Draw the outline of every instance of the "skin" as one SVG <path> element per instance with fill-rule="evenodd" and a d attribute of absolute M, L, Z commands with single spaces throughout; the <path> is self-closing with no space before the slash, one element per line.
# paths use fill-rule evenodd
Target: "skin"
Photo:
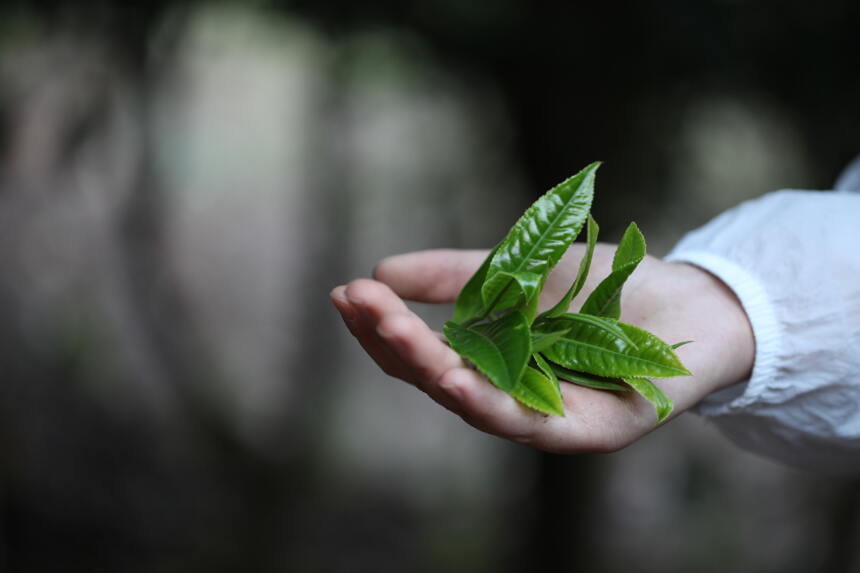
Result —
<path fill-rule="evenodd" d="M 561 383 L 566 416 L 546 416 L 523 406 L 464 363 L 457 353 L 448 347 L 443 338 L 407 307 L 405 300 L 433 303 L 451 303 L 485 257 L 488 251 L 432 250 L 394 256 L 381 261 L 374 270 L 372 279 L 361 278 L 335 288 L 329 296 L 352 334 L 383 371 L 414 386 L 479 430 L 550 452 L 563 453 L 616 451 L 634 442 L 655 428 L 656 414 L 652 405 L 634 392 L 621 393 L 602 391 Z M 670 420 L 714 391 L 749 378 L 756 348 L 750 324 L 737 298 L 720 280 L 697 267 L 646 257 L 625 285 L 622 301 L 623 321 L 645 328 L 668 342 L 695 340 L 675 351 L 694 376 L 653 380 L 676 404 Z M 574 278 L 585 247 L 574 244 L 550 276 L 542 293 L 541 310 L 548 308 L 562 297 Z M 597 244 L 587 285 L 570 307 L 577 310 L 599 280 L 610 272 L 614 245 Z"/>

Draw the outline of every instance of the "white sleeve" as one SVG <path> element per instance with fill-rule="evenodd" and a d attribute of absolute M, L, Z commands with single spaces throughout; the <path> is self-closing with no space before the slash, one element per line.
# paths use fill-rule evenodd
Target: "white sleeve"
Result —
<path fill-rule="evenodd" d="M 795 466 L 826 472 L 860 473 L 860 193 L 797 191 L 779 191 L 739 205 L 685 236 L 666 259 L 694 264 L 719 277 L 737 294 L 752 324 L 756 346 L 754 369 L 749 380 L 707 396 L 696 408 L 741 447 Z"/>

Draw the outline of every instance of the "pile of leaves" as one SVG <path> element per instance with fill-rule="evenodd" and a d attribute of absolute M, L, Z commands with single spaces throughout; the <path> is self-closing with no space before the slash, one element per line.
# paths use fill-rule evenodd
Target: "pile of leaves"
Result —
<path fill-rule="evenodd" d="M 690 375 L 673 351 L 684 342 L 671 346 L 645 330 L 620 321 L 622 286 L 646 255 L 646 243 L 636 224 L 631 222 L 616 249 L 610 274 L 592 291 L 576 314 L 567 310 L 587 280 L 599 228 L 589 213 L 593 197 L 595 174 L 600 163 L 594 163 L 547 192 L 527 209 L 502 241 L 494 249 L 460 292 L 451 321 L 444 324 L 444 333 L 451 347 L 499 388 L 526 405 L 545 414 L 565 415 L 559 380 L 595 389 L 617 392 L 637 391 L 655 406 L 659 423 L 669 415 L 674 405 L 649 379 Z M 538 301 L 547 277 L 580 232 L 586 226 L 586 249 L 573 284 L 556 305 L 538 315 Z"/>

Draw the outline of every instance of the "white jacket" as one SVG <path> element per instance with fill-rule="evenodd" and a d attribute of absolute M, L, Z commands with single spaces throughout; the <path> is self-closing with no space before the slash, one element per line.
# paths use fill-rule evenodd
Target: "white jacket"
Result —
<path fill-rule="evenodd" d="M 860 473 L 860 157 L 840 177 L 833 192 L 782 190 L 738 205 L 683 238 L 665 260 L 689 262 L 719 277 L 736 293 L 751 321 L 756 343 L 755 361 L 751 379 L 707 396 L 697 407 L 699 413 L 711 419 L 726 435 L 741 447 L 795 466 L 826 472 Z"/>

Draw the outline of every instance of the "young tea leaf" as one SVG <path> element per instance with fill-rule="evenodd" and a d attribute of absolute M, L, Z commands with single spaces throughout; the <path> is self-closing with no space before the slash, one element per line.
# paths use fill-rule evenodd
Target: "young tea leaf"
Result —
<path fill-rule="evenodd" d="M 448 321 L 444 326 L 444 333 L 452 348 L 462 356 L 472 362 L 477 369 L 501 389 L 509 392 L 515 387 L 528 363 L 531 353 L 531 343 L 528 320 L 521 311 L 513 311 L 490 323 L 471 327 L 467 327 Z"/>
<path fill-rule="evenodd" d="M 487 275 L 487 279 L 500 272 L 520 273 L 524 271 L 538 274 L 544 279 L 579 233 L 585 221 L 592 202 L 595 173 L 599 164 L 593 163 L 577 174 L 550 190 L 535 202 L 519 219 L 499 246 L 491 262 Z M 485 305 L 492 306 L 506 285 L 487 280 L 482 287 L 482 295 Z"/>
<path fill-rule="evenodd" d="M 657 421 L 658 424 L 667 418 L 673 410 L 673 403 L 660 389 L 649 380 L 636 378 L 624 378 L 624 381 L 632 387 L 637 392 L 654 405 L 658 416 Z"/>
<path fill-rule="evenodd" d="M 600 228 L 588 213 L 592 202 L 595 172 L 600 164 L 594 163 L 545 194 L 526 211 L 503 240 L 493 249 L 459 294 L 451 322 L 445 323 L 444 332 L 452 348 L 469 361 L 495 385 L 528 406 L 545 413 L 564 415 L 559 378 L 584 386 L 603 390 L 628 391 L 632 388 L 654 404 L 661 422 L 671 413 L 672 403 L 648 378 L 690 375 L 672 351 L 687 341 L 670 346 L 645 330 L 619 322 L 621 292 L 625 282 L 645 256 L 646 244 L 637 226 L 632 222 L 618 245 L 612 261 L 612 271 L 587 298 L 580 313 L 567 313 L 568 307 L 585 285 Z M 587 220 L 587 245 L 573 284 L 558 303 L 536 318 L 538 299 L 548 274 L 576 237 Z"/>
<path fill-rule="evenodd" d="M 562 326 L 560 330 L 532 330 L 532 351 L 536 353 L 541 352 L 553 345 L 558 340 L 567 334 L 569 328 Z"/>
<path fill-rule="evenodd" d="M 558 385 L 538 370 L 529 366 L 519 381 L 514 387 L 511 393 L 517 400 L 530 407 L 543 413 L 564 416 L 564 408 Z"/>
<path fill-rule="evenodd" d="M 616 249 L 613 259 L 612 270 L 615 271 L 630 264 L 638 264 L 644 257 L 646 253 L 646 243 L 644 237 L 635 222 L 631 222 L 626 230 Z"/>
<path fill-rule="evenodd" d="M 532 359 L 537 367 L 542 371 L 544 375 L 552 381 L 560 394 L 560 387 L 558 379 L 550 364 L 537 352 L 533 352 Z"/>
<path fill-rule="evenodd" d="M 561 315 L 567 311 L 571 302 L 581 290 L 585 283 L 590 267 L 593 256 L 593 252 L 598 238 L 599 228 L 595 221 L 589 213 L 587 220 L 587 246 L 583 257 L 580 262 L 577 275 L 572 285 L 562 299 L 553 307 L 541 315 L 541 317 L 553 317 Z"/>
<path fill-rule="evenodd" d="M 513 273 L 504 271 L 497 273 L 485 281 L 485 287 L 499 292 L 496 300 L 486 306 L 485 313 L 496 312 L 512 308 L 522 309 L 530 323 L 536 314 L 538 300 L 542 286 L 542 277 L 535 273 L 525 271 Z M 496 288 L 497 283 L 504 285 L 500 290 Z"/>
<path fill-rule="evenodd" d="M 596 327 L 607 331 L 635 349 L 638 348 L 637 344 L 628 336 L 617 320 L 609 318 L 577 313 L 567 313 L 558 317 L 542 321 L 534 326 L 533 332 L 539 332 L 548 331 L 552 332 L 564 330 L 570 331 L 573 327 L 575 323 L 586 323 Z"/>
<path fill-rule="evenodd" d="M 623 285 L 644 257 L 646 250 L 645 240 L 635 223 L 631 223 L 621 240 L 614 256 L 611 274 L 602 281 L 589 296 L 580 311 L 581 313 L 614 318 L 620 318 L 620 299 Z"/>
<path fill-rule="evenodd" d="M 624 384 L 622 379 L 616 378 L 608 378 L 580 372 L 573 371 L 553 363 L 549 363 L 550 368 L 552 368 L 558 378 L 582 386 L 596 389 L 625 392 L 630 391 L 630 387 Z"/>
<path fill-rule="evenodd" d="M 685 340 L 687 341 L 683 341 L 670 345 L 670 349 L 674 350 L 683 346 L 695 342 L 692 340 Z"/>
<path fill-rule="evenodd" d="M 636 377 L 669 377 L 690 375 L 669 346 L 649 332 L 624 323 L 616 323 L 637 346 L 634 347 L 609 331 L 584 322 L 574 323 L 568 333 L 543 352 L 547 359 L 568 369 L 613 378 Z"/>
<path fill-rule="evenodd" d="M 499 246 L 498 244 L 491 251 L 478 269 L 472 276 L 462 289 L 458 295 L 452 317 L 452 322 L 462 324 L 474 319 L 481 317 L 485 311 L 483 300 L 481 294 L 481 288 L 484 282 L 492 260 Z"/>

